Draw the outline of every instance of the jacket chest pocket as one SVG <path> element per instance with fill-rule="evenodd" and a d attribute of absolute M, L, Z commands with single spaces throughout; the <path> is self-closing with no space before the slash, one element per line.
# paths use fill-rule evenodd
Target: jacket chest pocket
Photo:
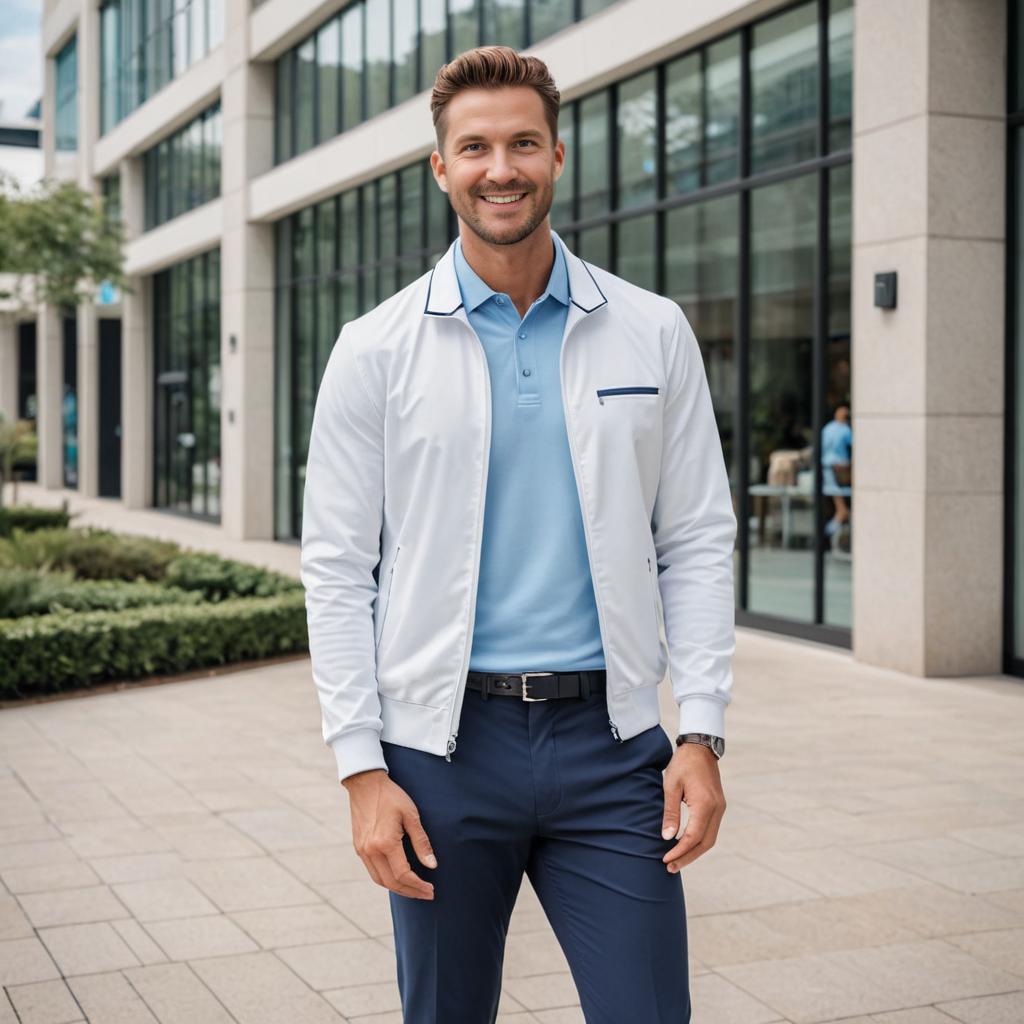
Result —
<path fill-rule="evenodd" d="M 390 569 L 380 590 L 378 600 L 383 600 L 378 617 L 375 645 L 378 649 L 382 638 L 393 589 L 395 570 L 401 549 L 399 544 L 392 560 Z"/>
<path fill-rule="evenodd" d="M 659 386 L 624 386 L 620 387 L 609 387 L 596 389 L 596 393 L 599 403 L 603 405 L 610 401 L 625 400 L 634 400 L 645 397 L 649 400 L 656 397 L 659 393 Z"/>

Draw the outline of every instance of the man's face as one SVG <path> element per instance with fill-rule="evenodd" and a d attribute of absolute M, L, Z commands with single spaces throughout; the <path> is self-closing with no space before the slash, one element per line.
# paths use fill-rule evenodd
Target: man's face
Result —
<path fill-rule="evenodd" d="M 564 142 L 552 143 L 540 95 L 533 88 L 516 86 L 493 89 L 471 89 L 460 92 L 448 103 L 444 158 L 435 150 L 430 159 L 436 180 L 446 192 L 458 217 L 482 240 L 493 245 L 512 245 L 531 235 L 545 220 L 553 203 L 554 185 L 564 166 Z"/>

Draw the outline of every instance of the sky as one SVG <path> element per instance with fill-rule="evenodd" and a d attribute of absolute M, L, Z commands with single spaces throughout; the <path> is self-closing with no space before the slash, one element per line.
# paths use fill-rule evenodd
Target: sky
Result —
<path fill-rule="evenodd" d="M 3 15 L 0 19 L 0 115 L 4 120 L 19 121 L 42 94 L 42 65 L 40 36 L 42 0 L 2 0 Z M 42 158 L 38 150 L 0 147 L 0 167 L 15 176 L 26 185 L 39 178 L 42 171 Z"/>

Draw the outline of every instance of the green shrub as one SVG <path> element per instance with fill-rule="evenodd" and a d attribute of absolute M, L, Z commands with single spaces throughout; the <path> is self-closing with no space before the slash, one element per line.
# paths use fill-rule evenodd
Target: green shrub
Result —
<path fill-rule="evenodd" d="M 167 565 L 182 549 L 176 544 L 151 538 L 117 534 L 97 528 L 71 528 L 67 529 L 44 529 L 32 532 L 15 529 L 10 538 L 0 540 L 0 567 L 70 571 L 79 579 L 161 580 L 165 574 Z"/>
<path fill-rule="evenodd" d="M 145 580 L 130 582 L 118 580 L 75 580 L 70 572 L 46 572 L 35 570 L 0 568 L 0 618 L 8 618 L 71 611 L 116 610 L 162 604 L 199 604 L 203 595 Z"/>
<path fill-rule="evenodd" d="M 42 508 L 31 506 L 0 507 L 0 537 L 9 537 L 15 529 L 31 532 L 44 529 L 67 528 L 71 517 L 66 500 L 60 508 Z"/>
<path fill-rule="evenodd" d="M 188 590 L 200 591 L 207 601 L 216 602 L 238 597 L 267 597 L 300 589 L 302 585 L 299 581 L 270 570 L 210 554 L 189 551 L 176 557 L 169 563 L 164 579 L 165 584 Z"/>
<path fill-rule="evenodd" d="M 308 650 L 304 594 L 301 589 L 280 596 L 230 600 L 214 605 L 165 605 L 114 612 L 101 611 L 26 617 L 0 622 L 0 698 L 8 699 L 52 692 L 109 680 L 125 680 Z"/>

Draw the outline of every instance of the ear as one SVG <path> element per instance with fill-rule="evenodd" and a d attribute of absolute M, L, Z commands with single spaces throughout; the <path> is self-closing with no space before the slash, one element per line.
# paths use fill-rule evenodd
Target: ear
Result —
<path fill-rule="evenodd" d="M 563 139 L 559 138 L 554 149 L 555 169 L 554 181 L 557 181 L 561 176 L 565 167 L 565 144 Z"/>
<path fill-rule="evenodd" d="M 441 155 L 436 149 L 430 154 L 430 165 L 434 178 L 442 192 L 448 193 L 446 173 L 446 168 Z"/>

